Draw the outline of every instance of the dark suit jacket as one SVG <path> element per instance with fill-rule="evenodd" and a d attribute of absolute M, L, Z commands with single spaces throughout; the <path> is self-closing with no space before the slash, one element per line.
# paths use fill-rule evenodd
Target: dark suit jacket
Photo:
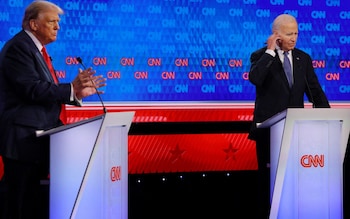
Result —
<path fill-rule="evenodd" d="M 288 108 L 304 108 L 304 94 L 306 94 L 310 102 L 313 102 L 315 107 L 326 108 L 330 107 L 328 100 L 320 85 L 314 70 L 311 57 L 306 53 L 296 48 L 292 51 L 293 63 L 293 71 L 294 83 L 291 89 L 289 87 L 288 82 L 281 62 L 276 50 L 276 56 L 274 57 L 266 53 L 266 47 L 253 52 L 250 58 L 251 64 L 251 68 L 249 74 L 249 81 L 256 86 L 256 96 L 253 123 L 249 138 L 255 140 L 256 123 L 262 122 L 274 115 Z"/>
<path fill-rule="evenodd" d="M 30 37 L 22 30 L 5 44 L 0 54 L 0 134 L 0 154 L 9 158 L 27 161 L 39 161 L 44 156 L 46 160 L 49 144 L 48 138 L 38 138 L 34 135 L 36 130 L 47 130 L 62 125 L 59 119 L 60 110 L 63 103 L 72 104 L 76 102 L 70 102 L 71 89 L 71 85 L 68 83 L 56 85 L 41 54 Z"/>

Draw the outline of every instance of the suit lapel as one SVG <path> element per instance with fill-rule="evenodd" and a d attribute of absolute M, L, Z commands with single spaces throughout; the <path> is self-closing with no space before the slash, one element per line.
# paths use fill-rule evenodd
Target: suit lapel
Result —
<path fill-rule="evenodd" d="M 31 47 L 31 49 L 36 59 L 39 64 L 41 69 L 40 69 L 43 74 L 43 76 L 47 81 L 54 82 L 54 81 L 48 68 L 45 62 L 41 53 L 38 49 L 33 41 L 27 33 L 23 30 L 19 33 L 21 35 L 21 39 L 22 38 L 29 43 L 30 43 Z"/>
<path fill-rule="evenodd" d="M 293 50 L 292 49 L 293 65 L 293 73 L 294 81 L 297 82 L 299 82 L 305 80 L 299 77 L 304 77 L 303 73 L 301 74 L 298 72 L 304 72 L 300 69 L 302 68 L 301 61 L 302 61 L 301 58 L 300 53 L 297 52 L 299 51 Z"/>
<path fill-rule="evenodd" d="M 43 58 L 42 54 L 38 51 L 35 52 L 37 53 L 35 53 L 37 61 L 39 62 L 43 72 L 44 72 L 44 77 L 48 80 L 46 81 L 54 82 L 54 81 L 48 68 Z"/>

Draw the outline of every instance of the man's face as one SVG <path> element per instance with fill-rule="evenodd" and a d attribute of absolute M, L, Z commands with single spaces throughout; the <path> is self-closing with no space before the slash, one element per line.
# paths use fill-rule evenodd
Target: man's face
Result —
<path fill-rule="evenodd" d="M 43 45 L 49 44 L 57 39 L 57 33 L 60 28 L 59 23 L 60 19 L 56 10 L 50 10 L 39 14 L 38 18 L 30 20 L 31 31 L 38 39 Z"/>
<path fill-rule="evenodd" d="M 280 39 L 278 43 L 282 50 L 287 51 L 294 49 L 296 45 L 298 36 L 298 27 L 297 23 L 293 22 L 289 22 L 291 23 L 288 23 L 281 25 L 280 29 L 278 32 Z"/>

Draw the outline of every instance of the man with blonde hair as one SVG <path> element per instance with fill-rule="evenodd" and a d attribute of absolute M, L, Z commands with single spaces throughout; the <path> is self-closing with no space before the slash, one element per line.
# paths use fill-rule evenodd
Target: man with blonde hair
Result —
<path fill-rule="evenodd" d="M 81 106 L 82 98 L 101 92 L 96 89 L 105 86 L 105 79 L 101 76 L 95 76 L 95 71 L 90 68 L 84 70 L 80 69 L 75 79 L 70 83 L 59 83 L 45 47 L 49 43 L 56 41 L 58 32 L 60 19 L 59 15 L 63 14 L 63 10 L 59 6 L 47 1 L 34 1 L 25 9 L 22 25 L 23 29 L 5 44 L 0 54 L 0 151 L 4 164 L 4 180 L 6 186 L 5 218 L 18 219 L 33 219 L 42 218 L 41 212 L 47 212 L 41 203 L 40 180 L 48 177 L 49 165 L 49 137 L 36 137 L 36 130 L 47 130 L 64 124 L 66 122 L 59 117 L 66 104 Z"/>

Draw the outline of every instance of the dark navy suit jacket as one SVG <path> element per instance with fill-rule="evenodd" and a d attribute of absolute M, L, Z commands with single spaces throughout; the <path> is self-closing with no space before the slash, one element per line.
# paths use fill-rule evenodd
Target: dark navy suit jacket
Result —
<path fill-rule="evenodd" d="M 47 66 L 40 52 L 32 40 L 23 29 L 5 44 L 0 54 L 0 151 L 0 155 L 13 159 L 36 162 L 43 158 L 47 159 L 47 153 L 49 145 L 48 137 L 37 138 L 35 134 L 35 130 L 47 130 L 62 125 L 59 116 L 62 104 L 76 104 L 70 101 L 71 91 L 71 86 L 69 83 L 55 84 Z"/>
<path fill-rule="evenodd" d="M 330 106 L 327 98 L 319 83 L 318 79 L 313 67 L 311 57 L 306 53 L 301 50 L 297 49 L 292 50 L 293 64 L 293 71 L 294 83 L 291 89 L 289 87 L 287 78 L 283 69 L 282 63 L 276 51 L 276 56 L 274 57 L 266 53 L 266 46 L 252 53 L 250 58 L 251 64 L 251 68 L 249 74 L 249 79 L 251 83 L 255 85 L 256 91 L 256 96 L 253 123 L 249 138 L 251 139 L 255 139 L 256 123 L 262 122 L 276 114 L 288 108 L 304 108 L 304 94 L 306 94 L 310 102 L 313 102 L 314 107 L 325 108 L 329 108 Z"/>

